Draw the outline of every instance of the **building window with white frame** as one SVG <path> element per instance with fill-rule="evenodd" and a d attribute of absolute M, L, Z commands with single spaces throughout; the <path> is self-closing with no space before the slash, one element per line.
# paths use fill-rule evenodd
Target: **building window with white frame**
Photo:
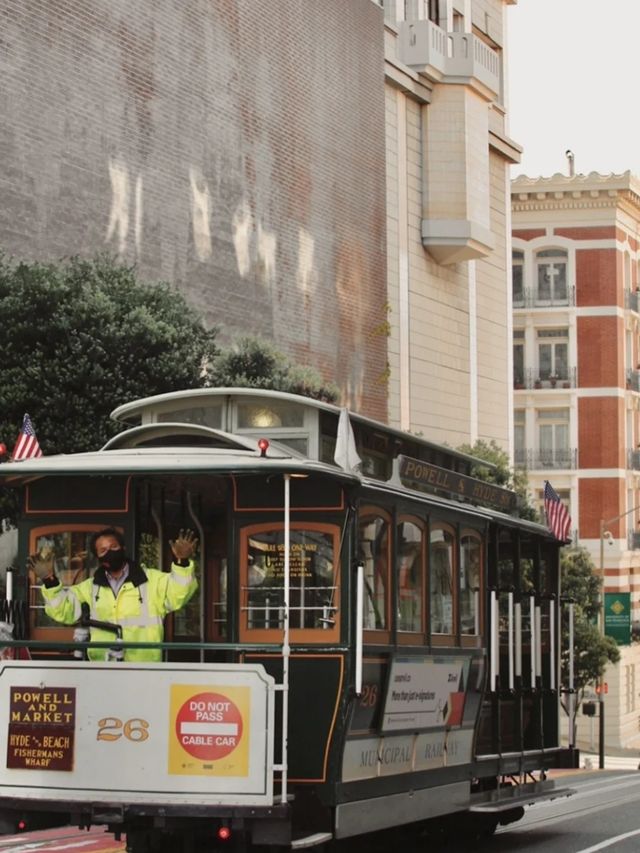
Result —
<path fill-rule="evenodd" d="M 537 411 L 538 443 L 538 468 L 572 468 L 572 455 L 569 445 L 570 413 L 568 408 L 560 408 L 556 409 L 542 409 Z"/>
<path fill-rule="evenodd" d="M 521 389 L 525 387 L 524 343 L 524 330 L 515 329 L 513 333 L 513 368 L 514 388 Z"/>
<path fill-rule="evenodd" d="M 535 301 L 537 305 L 555 305 L 568 304 L 567 267 L 567 251 L 562 249 L 545 249 L 537 252 L 535 257 L 536 277 L 536 288 Z"/>
<path fill-rule="evenodd" d="M 554 382 L 558 380 L 565 381 L 569 380 L 568 363 L 568 328 L 562 329 L 541 329 L 537 331 L 538 363 L 539 377 L 540 381 L 549 381 Z"/>
<path fill-rule="evenodd" d="M 513 308 L 524 307 L 525 303 L 524 276 L 524 252 L 519 250 L 512 251 L 512 294 Z"/>
<path fill-rule="evenodd" d="M 514 464 L 518 467 L 524 467 L 527 463 L 526 438 L 526 414 L 524 409 L 514 409 Z"/>

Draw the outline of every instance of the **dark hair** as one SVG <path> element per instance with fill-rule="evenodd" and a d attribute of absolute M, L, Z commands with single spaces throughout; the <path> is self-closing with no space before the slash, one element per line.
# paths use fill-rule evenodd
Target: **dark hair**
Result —
<path fill-rule="evenodd" d="M 120 531 L 112 527 L 107 527 L 93 534 L 91 537 L 89 545 L 91 553 L 97 557 L 96 546 L 97 539 L 106 536 L 111 536 L 117 540 L 121 548 L 125 548 L 125 542 L 124 537 Z"/>

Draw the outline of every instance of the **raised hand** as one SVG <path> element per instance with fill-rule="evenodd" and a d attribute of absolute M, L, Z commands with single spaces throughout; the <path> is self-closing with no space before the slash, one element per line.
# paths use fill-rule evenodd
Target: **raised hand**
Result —
<path fill-rule="evenodd" d="M 169 544 L 176 560 L 190 559 L 197 549 L 198 541 L 193 531 L 188 530 L 180 530 L 178 537 L 174 540 L 170 540 Z"/>
<path fill-rule="evenodd" d="M 34 573 L 39 580 L 43 580 L 54 575 L 54 557 L 53 553 L 47 553 L 40 552 L 29 556 L 27 560 L 27 568 Z"/>

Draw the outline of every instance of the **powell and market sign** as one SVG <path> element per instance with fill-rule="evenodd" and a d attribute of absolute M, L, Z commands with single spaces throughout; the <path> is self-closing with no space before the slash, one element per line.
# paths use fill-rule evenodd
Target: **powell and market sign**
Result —
<path fill-rule="evenodd" d="M 450 471 L 435 465 L 400 454 L 397 459 L 399 477 L 402 482 L 415 487 L 426 487 L 474 502 L 492 506 L 504 512 L 511 512 L 516 506 L 517 497 L 514 492 L 459 473 Z"/>

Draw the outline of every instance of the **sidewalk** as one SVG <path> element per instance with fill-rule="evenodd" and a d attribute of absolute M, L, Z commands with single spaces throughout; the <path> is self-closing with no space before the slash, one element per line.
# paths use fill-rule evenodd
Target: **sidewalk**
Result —
<path fill-rule="evenodd" d="M 619 750 L 616 755 L 611 751 L 604 756 L 604 765 L 605 769 L 615 769 L 640 770 L 640 752 L 637 750 Z M 580 767 L 587 770 L 595 770 L 599 769 L 599 754 L 580 750 Z"/>

